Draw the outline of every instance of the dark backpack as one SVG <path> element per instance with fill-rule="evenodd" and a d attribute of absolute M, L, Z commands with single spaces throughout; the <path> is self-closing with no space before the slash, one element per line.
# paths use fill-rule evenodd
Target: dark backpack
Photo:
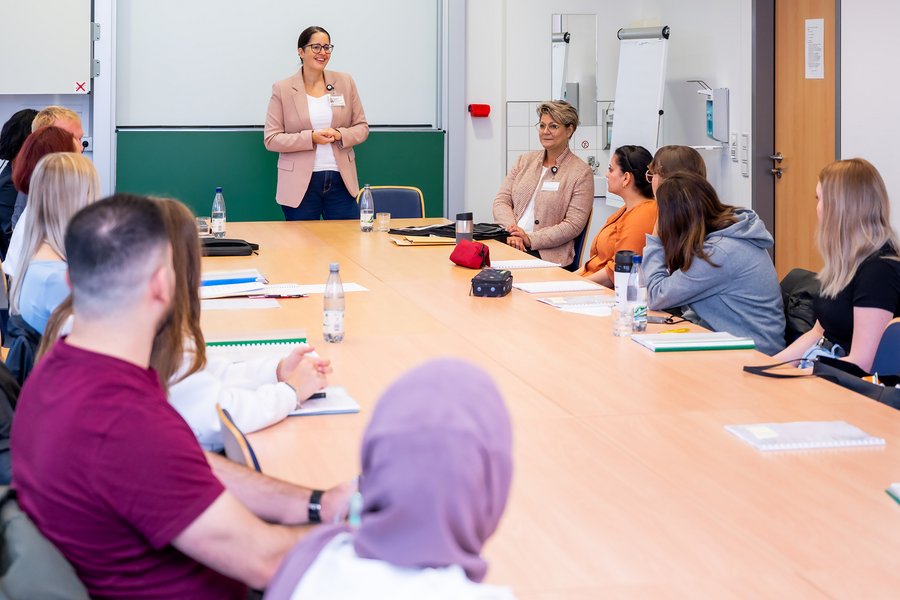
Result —
<path fill-rule="evenodd" d="M 0 363 L 0 485 L 9 485 L 11 477 L 10 444 L 10 437 L 14 407 L 17 401 L 20 389 L 19 385 L 9 370 L 4 364 Z"/>
<path fill-rule="evenodd" d="M 814 300 L 820 289 L 820 284 L 814 272 L 798 268 L 789 272 L 781 282 L 781 287 L 785 318 L 785 341 L 788 346 L 802 335 L 812 329 L 816 321 L 814 306 Z"/>

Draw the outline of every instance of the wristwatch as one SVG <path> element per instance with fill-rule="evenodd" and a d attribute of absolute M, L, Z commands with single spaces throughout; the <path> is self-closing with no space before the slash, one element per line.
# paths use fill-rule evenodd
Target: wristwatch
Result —
<path fill-rule="evenodd" d="M 321 515 L 322 505 L 321 501 L 324 491 L 322 490 L 313 490 L 311 493 L 308 505 L 308 519 L 309 523 L 321 523 L 322 519 Z"/>

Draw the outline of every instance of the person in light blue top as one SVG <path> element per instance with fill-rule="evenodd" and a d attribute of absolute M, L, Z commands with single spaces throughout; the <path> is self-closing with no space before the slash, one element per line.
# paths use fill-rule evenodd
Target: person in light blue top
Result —
<path fill-rule="evenodd" d="M 13 318 L 18 317 L 38 333 L 42 333 L 52 312 L 68 296 L 69 289 L 65 274 L 67 270 L 64 237 L 69 220 L 82 208 L 98 199 L 100 184 L 97 172 L 90 160 L 77 153 L 52 153 L 42 158 L 35 167 L 30 184 L 28 217 L 18 227 L 24 227 L 22 252 L 18 257 L 10 295 L 10 311 Z"/>
<path fill-rule="evenodd" d="M 18 303 L 19 313 L 26 323 L 38 332 L 43 333 L 48 320 L 53 311 L 68 295 L 70 290 L 66 278 L 67 265 L 63 260 L 34 260 L 29 266 L 26 275 L 23 279 Z"/>

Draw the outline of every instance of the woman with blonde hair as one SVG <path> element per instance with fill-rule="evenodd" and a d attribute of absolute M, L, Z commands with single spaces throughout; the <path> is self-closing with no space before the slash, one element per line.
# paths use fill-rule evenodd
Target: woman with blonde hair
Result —
<path fill-rule="evenodd" d="M 821 171 L 816 189 L 818 222 L 816 242 L 825 264 L 818 276 L 821 286 L 820 292 L 813 305 L 817 319 L 813 328 L 775 357 L 781 360 L 794 360 L 823 354 L 846 359 L 867 371 L 871 368 L 877 347 L 885 327 L 892 318 L 900 315 L 900 243 L 890 224 L 889 199 L 884 181 L 875 167 L 863 158 L 832 162 Z"/>
<path fill-rule="evenodd" d="M 150 363 L 168 392 L 169 401 L 188 423 L 205 450 L 222 450 L 221 426 L 216 411 L 216 403 L 228 410 L 238 427 L 247 434 L 281 421 L 303 401 L 326 385 L 326 376 L 331 370 L 329 361 L 310 355 L 311 347 L 299 348 L 287 355 L 236 362 L 220 357 L 207 357 L 205 340 L 200 327 L 201 252 L 194 216 L 188 208 L 177 200 L 155 198 L 161 209 L 173 250 L 173 264 L 176 280 L 171 316 L 155 337 Z M 61 305 L 48 324 L 38 354 L 38 359 L 51 348 L 58 337 L 65 332 L 72 309 L 71 295 Z"/>
<path fill-rule="evenodd" d="M 543 102 L 537 109 L 539 138 L 544 150 L 522 154 L 507 176 L 493 202 L 493 216 L 496 222 L 505 227 L 510 234 L 506 242 L 514 248 L 574 270 L 579 265 L 572 265 L 575 257 L 574 239 L 584 230 L 593 205 L 593 173 L 586 163 L 570 151 L 568 144 L 578 125 L 578 114 L 574 107 L 564 101 Z"/>
<path fill-rule="evenodd" d="M 43 332 L 50 315 L 69 293 L 66 277 L 66 260 L 64 237 L 67 224 L 76 212 L 96 200 L 100 193 L 100 184 L 97 172 L 90 160 L 77 153 L 54 153 L 46 156 L 37 163 L 30 182 L 29 205 L 29 217 L 24 223 L 22 252 L 17 258 L 10 296 L 11 314 L 18 315 L 36 331 Z"/>

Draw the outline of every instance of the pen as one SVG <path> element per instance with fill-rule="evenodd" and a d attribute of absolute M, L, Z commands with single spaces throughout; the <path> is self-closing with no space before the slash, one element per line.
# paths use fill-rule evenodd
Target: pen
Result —
<path fill-rule="evenodd" d="M 251 299 L 276 298 L 303 298 L 307 297 L 307 294 L 265 294 L 261 295 L 252 295 L 247 297 Z"/>
<path fill-rule="evenodd" d="M 672 329 L 661 332 L 661 333 L 665 334 L 670 333 L 688 333 L 690 330 L 687 328 L 675 328 L 677 329 Z"/>
<path fill-rule="evenodd" d="M 326 396 L 326 392 L 322 391 L 323 392 L 317 392 L 308 397 L 307 400 L 318 399 L 325 398 Z"/>

